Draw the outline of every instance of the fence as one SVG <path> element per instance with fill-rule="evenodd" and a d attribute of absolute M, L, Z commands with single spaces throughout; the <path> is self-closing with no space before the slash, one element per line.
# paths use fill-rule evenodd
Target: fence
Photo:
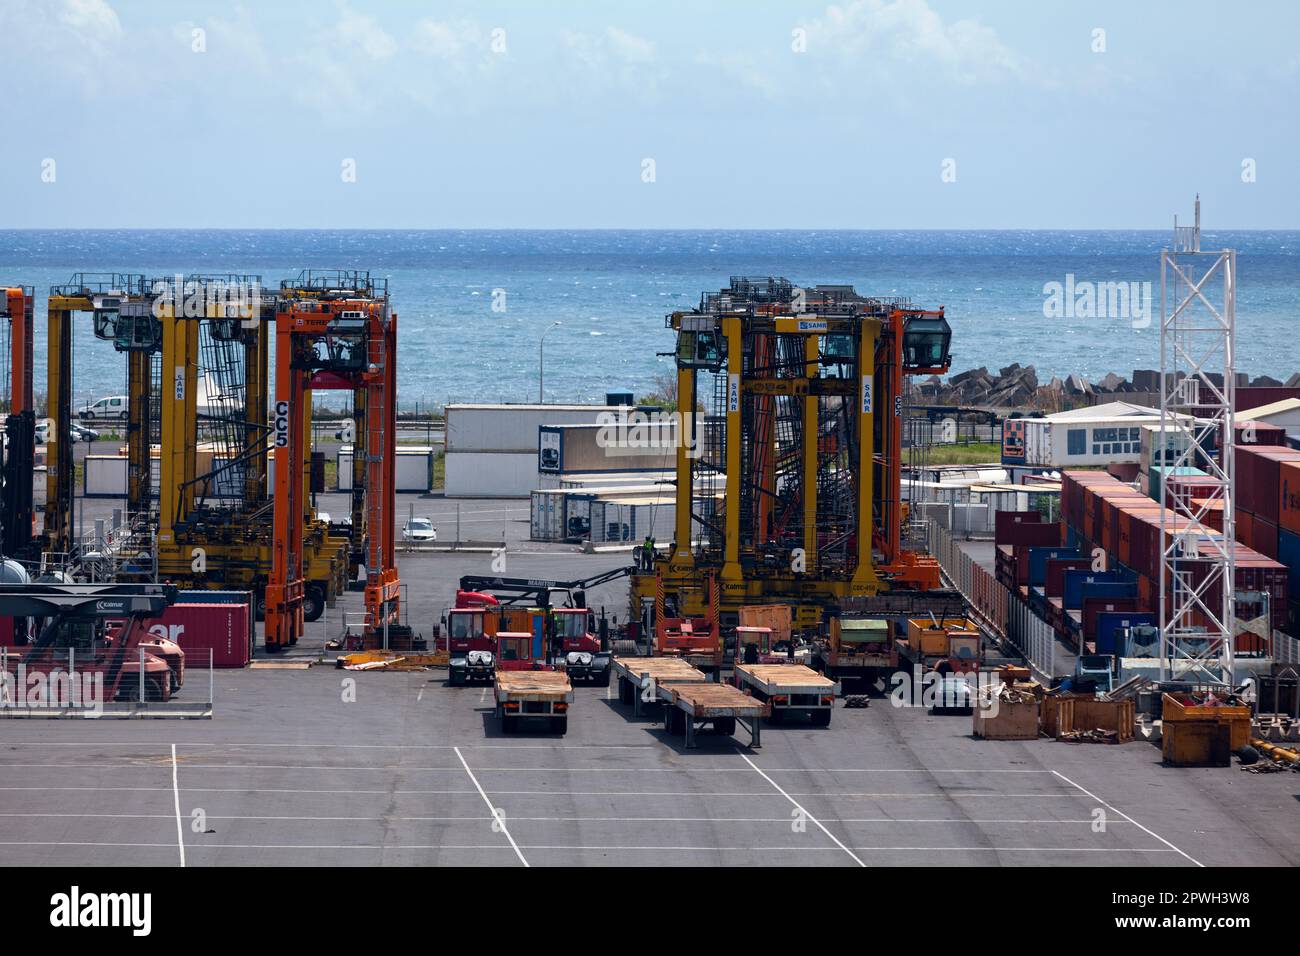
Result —
<path fill-rule="evenodd" d="M 1050 626 L 1035 615 L 1027 605 L 996 580 L 994 576 L 961 548 L 948 530 L 932 522 L 929 529 L 929 550 L 938 560 L 945 573 L 970 606 L 971 612 L 987 630 L 1015 646 L 1039 672 L 1047 676 L 1053 676 L 1055 661 L 1055 638 Z"/>
<path fill-rule="evenodd" d="M 181 655 L 175 648 L 153 644 L 116 653 L 110 643 L 90 648 L 46 648 L 0 647 L 0 717 L 104 718 L 109 717 L 151 717 L 212 718 L 215 683 L 212 648 L 193 649 Z"/>
<path fill-rule="evenodd" d="M 1273 635 L 1273 652 L 1274 660 L 1279 663 L 1295 665 L 1300 664 L 1300 641 L 1284 633 L 1274 630 Z"/>

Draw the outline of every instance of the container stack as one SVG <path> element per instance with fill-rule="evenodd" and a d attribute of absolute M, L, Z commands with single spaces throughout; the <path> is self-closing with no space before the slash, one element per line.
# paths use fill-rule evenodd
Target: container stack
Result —
<path fill-rule="evenodd" d="M 1263 555 L 1284 564 L 1288 573 L 1288 596 L 1293 599 L 1300 596 L 1300 450 L 1255 444 L 1238 444 L 1235 448 L 1235 539 Z M 1292 603 L 1287 606 L 1289 622 L 1279 625 L 1295 633 L 1300 622 L 1300 603 Z"/>
<path fill-rule="evenodd" d="M 1114 646 L 1119 628 L 1136 623 L 1155 623 L 1159 616 L 1159 580 L 1162 555 L 1173 535 L 1190 528 L 1189 520 L 1167 512 L 1162 538 L 1160 504 L 1103 472 L 1064 472 L 1061 509 L 1065 540 L 1087 564 L 1089 570 L 1059 565 L 1061 597 L 1058 610 L 1050 593 L 1045 594 L 1050 610 L 1047 618 L 1071 643 L 1091 642 L 1098 653 L 1123 652 Z M 1239 532 L 1234 556 L 1236 567 L 1235 591 L 1267 592 L 1273 627 L 1287 626 L 1287 570 L 1282 564 L 1248 545 Z M 1161 488 L 1170 498 L 1181 482 L 1185 494 L 1195 499 L 1210 494 L 1205 475 L 1183 474 L 1161 473 Z M 1213 531 L 1197 544 L 1202 553 L 1210 553 L 1217 532 Z M 1238 606 L 1239 615 L 1247 618 L 1259 613 L 1257 604 Z M 1296 472 L 1298 530 L 1300 526 L 1300 467 Z M 1213 607 L 1219 596 L 1212 590 L 1206 594 L 1206 603 Z M 1297 553 L 1300 557 L 1300 537 L 1297 533 Z M 1238 651 L 1258 649 L 1239 645 Z M 1248 634 L 1238 640 L 1253 641 Z M 1054 576 L 1048 590 L 1055 587 Z"/>

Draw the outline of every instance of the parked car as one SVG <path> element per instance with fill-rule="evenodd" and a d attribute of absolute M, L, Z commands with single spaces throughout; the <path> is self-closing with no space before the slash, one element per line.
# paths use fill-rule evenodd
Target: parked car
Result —
<path fill-rule="evenodd" d="M 74 443 L 79 441 L 92 442 L 99 440 L 100 436 L 99 432 L 75 422 L 70 422 L 71 439 Z M 35 444 L 40 445 L 48 444 L 52 425 L 52 419 L 40 419 L 35 425 Z"/>
<path fill-rule="evenodd" d="M 417 517 L 408 520 L 404 526 L 402 533 L 404 542 L 437 542 L 437 532 L 430 519 Z"/>
<path fill-rule="evenodd" d="M 84 406 L 78 413 L 78 417 L 84 420 L 121 420 L 125 421 L 128 417 L 128 396 L 109 396 Z"/>

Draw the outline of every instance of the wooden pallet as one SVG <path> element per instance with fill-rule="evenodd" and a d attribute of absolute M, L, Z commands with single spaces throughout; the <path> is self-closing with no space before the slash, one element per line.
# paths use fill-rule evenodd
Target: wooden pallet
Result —
<path fill-rule="evenodd" d="M 625 658 L 615 657 L 613 663 L 615 673 L 630 680 L 639 685 L 643 676 L 648 675 L 656 684 L 667 683 L 703 683 L 706 679 L 706 675 L 684 660 L 674 657 L 637 657 Z"/>
<path fill-rule="evenodd" d="M 801 664 L 737 664 L 734 669 L 738 680 L 753 685 L 769 695 L 820 694 L 838 694 L 840 688 L 838 683 Z"/>
<path fill-rule="evenodd" d="M 573 688 L 566 673 L 551 671 L 498 671 L 496 677 L 496 692 L 499 700 L 532 700 L 571 701 L 573 697 Z"/>

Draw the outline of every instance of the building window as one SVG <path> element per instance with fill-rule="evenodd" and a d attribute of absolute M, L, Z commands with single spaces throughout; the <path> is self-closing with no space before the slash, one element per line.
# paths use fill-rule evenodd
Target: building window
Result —
<path fill-rule="evenodd" d="M 1087 448 L 1087 429 L 1072 429 L 1067 432 L 1067 453 L 1072 456 L 1086 454 Z"/>

